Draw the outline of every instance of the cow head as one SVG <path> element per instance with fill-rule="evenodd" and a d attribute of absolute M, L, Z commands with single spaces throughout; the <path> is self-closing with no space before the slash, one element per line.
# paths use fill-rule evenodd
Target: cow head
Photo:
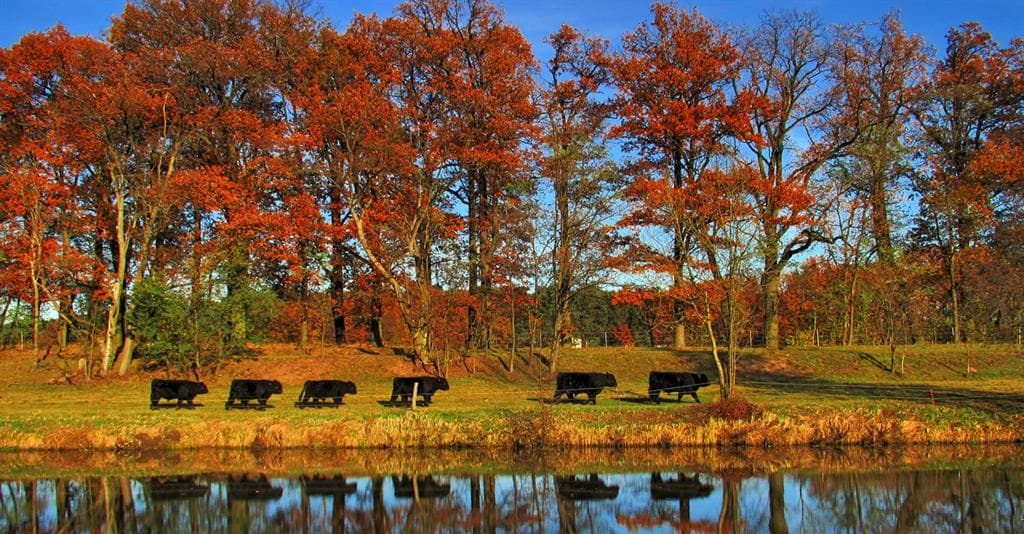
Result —
<path fill-rule="evenodd" d="M 617 382 L 613 374 L 609 373 L 604 373 L 605 382 L 604 386 L 609 387 L 617 387 Z"/>
<path fill-rule="evenodd" d="M 700 387 L 711 385 L 706 374 L 702 373 L 697 376 L 697 385 Z"/>
<path fill-rule="evenodd" d="M 270 382 L 271 387 L 270 392 L 276 394 L 280 394 L 283 392 L 283 388 L 281 382 L 277 380 L 274 380 Z"/>
<path fill-rule="evenodd" d="M 440 378 L 436 379 L 436 385 L 438 390 L 449 390 L 449 386 L 448 381 L 444 378 Z"/>
<path fill-rule="evenodd" d="M 206 384 L 203 382 L 198 382 L 196 386 L 197 392 L 197 393 L 202 394 L 208 393 L 208 389 Z"/>
<path fill-rule="evenodd" d="M 356 394 L 357 390 L 356 386 L 354 382 L 346 382 L 344 386 L 344 390 L 345 388 L 349 394 Z"/>

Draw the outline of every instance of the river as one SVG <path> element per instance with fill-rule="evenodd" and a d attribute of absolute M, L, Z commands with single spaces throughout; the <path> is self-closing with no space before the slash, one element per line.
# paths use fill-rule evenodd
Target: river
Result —
<path fill-rule="evenodd" d="M 10 453 L 0 456 L 0 532 L 23 532 L 623 532 L 1024 532 L 1024 448 L 1003 447 L 921 447 L 888 449 L 682 450 L 594 450 L 529 453 L 434 451 L 192 451 L 173 453 L 98 454 Z"/>

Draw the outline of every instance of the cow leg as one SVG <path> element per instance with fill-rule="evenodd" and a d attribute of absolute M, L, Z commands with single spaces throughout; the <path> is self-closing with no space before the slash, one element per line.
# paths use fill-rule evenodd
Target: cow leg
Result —
<path fill-rule="evenodd" d="M 394 390 L 393 390 L 391 395 L 390 400 L 391 403 L 395 403 L 398 397 L 398 393 Z"/>
<path fill-rule="evenodd" d="M 412 396 L 403 394 L 402 396 L 401 394 L 401 401 L 403 404 L 406 403 L 410 402 L 410 399 L 411 397 Z"/>
<path fill-rule="evenodd" d="M 677 395 L 677 401 L 681 402 L 682 396 L 683 396 L 683 392 L 681 390 Z"/>
<path fill-rule="evenodd" d="M 338 397 L 334 397 L 333 400 L 335 405 L 339 405 L 342 403 L 343 397 L 339 396 Z"/>
<path fill-rule="evenodd" d="M 657 391 L 653 391 L 649 392 L 649 397 L 651 401 L 657 404 L 660 404 L 660 393 Z"/>
<path fill-rule="evenodd" d="M 156 396 L 157 397 L 151 396 L 151 401 L 150 408 L 153 409 L 157 409 L 159 403 L 160 397 Z"/>
<path fill-rule="evenodd" d="M 591 404 L 596 405 L 596 400 L 598 392 L 592 391 L 588 391 L 587 394 Z"/>
<path fill-rule="evenodd" d="M 691 393 L 692 396 L 697 403 L 700 403 L 700 401 L 696 391 Z"/>
<path fill-rule="evenodd" d="M 558 402 L 563 393 L 562 391 L 556 390 L 553 397 L 553 402 Z"/>
<path fill-rule="evenodd" d="M 179 397 L 176 402 L 176 409 L 180 409 L 179 410 L 182 408 L 183 400 L 183 399 Z"/>
<path fill-rule="evenodd" d="M 260 398 L 262 399 L 258 399 L 259 409 L 260 410 L 264 410 L 266 406 L 267 402 L 267 398 Z"/>
<path fill-rule="evenodd" d="M 423 403 L 424 405 L 428 405 L 430 404 L 432 395 L 428 394 L 424 394 L 423 397 Z"/>

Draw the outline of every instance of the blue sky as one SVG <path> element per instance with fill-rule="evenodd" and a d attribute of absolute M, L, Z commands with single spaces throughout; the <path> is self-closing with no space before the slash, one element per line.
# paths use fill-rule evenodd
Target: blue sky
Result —
<path fill-rule="evenodd" d="M 1024 0 L 914 0 L 896 3 L 873 0 L 795 0 L 771 2 L 752 0 L 719 0 L 694 3 L 680 2 L 685 6 L 696 5 L 701 12 L 723 24 L 754 24 L 765 9 L 796 9 L 816 11 L 826 22 L 847 24 L 878 19 L 893 7 L 901 10 L 906 28 L 911 32 L 923 34 L 930 44 L 941 50 L 945 32 L 951 27 L 965 21 L 978 21 L 1003 45 L 1012 37 L 1024 35 Z M 509 22 L 518 25 L 542 58 L 547 54 L 542 39 L 564 22 L 617 41 L 620 35 L 648 16 L 648 3 L 628 0 L 506 0 L 497 2 L 504 7 Z M 8 47 L 26 33 L 44 30 L 60 22 L 73 33 L 101 36 L 111 18 L 123 9 L 124 0 L 0 0 L 3 16 L 0 20 L 0 46 Z M 397 1 L 352 0 L 346 1 L 314 0 L 324 14 L 342 28 L 355 11 L 390 14 Z"/>

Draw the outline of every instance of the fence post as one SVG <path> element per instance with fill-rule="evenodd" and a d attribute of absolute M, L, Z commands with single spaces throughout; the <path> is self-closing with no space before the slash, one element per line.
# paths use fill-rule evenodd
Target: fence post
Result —
<path fill-rule="evenodd" d="M 605 332 L 603 332 L 604 336 L 604 346 L 607 347 L 608 345 L 608 334 L 605 330 Z"/>
<path fill-rule="evenodd" d="M 411 401 L 411 409 L 414 410 L 416 409 L 416 405 L 417 399 L 416 400 L 418 389 L 418 381 L 414 381 L 413 386 Z"/>

